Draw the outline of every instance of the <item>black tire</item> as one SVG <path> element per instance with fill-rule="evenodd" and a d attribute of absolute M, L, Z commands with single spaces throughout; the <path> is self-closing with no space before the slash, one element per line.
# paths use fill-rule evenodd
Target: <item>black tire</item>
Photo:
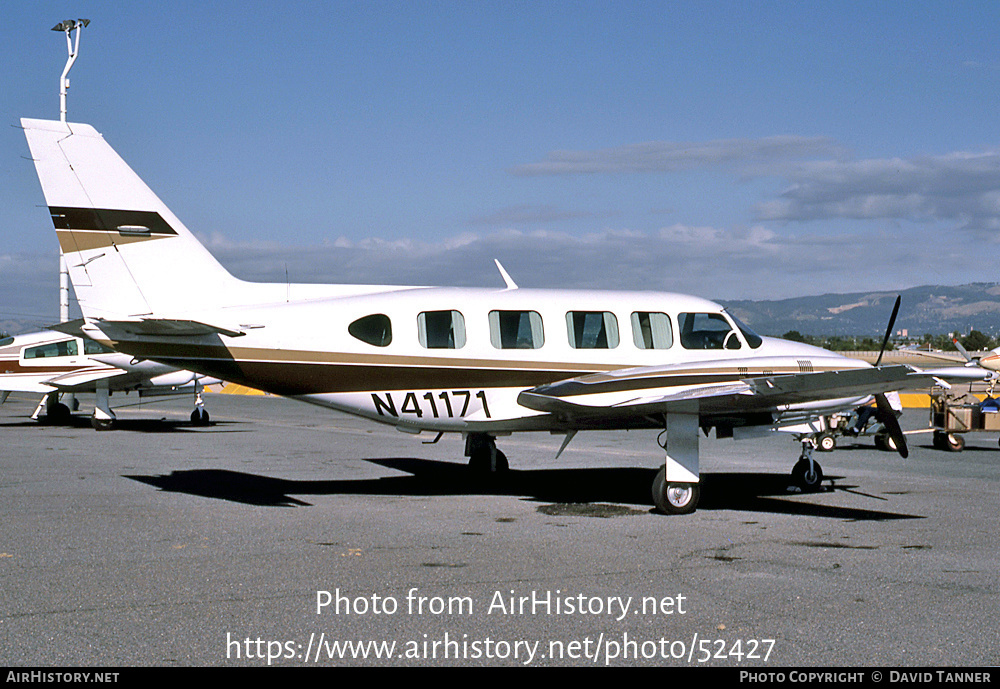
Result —
<path fill-rule="evenodd" d="M 942 431 L 935 430 L 933 434 L 933 445 L 936 449 L 943 450 L 947 450 L 947 442 L 945 438 L 946 434 Z"/>
<path fill-rule="evenodd" d="M 894 452 L 898 451 L 895 440 L 887 433 L 879 433 L 874 436 L 874 440 L 876 448 L 883 451 Z"/>
<path fill-rule="evenodd" d="M 667 483 L 666 478 L 666 467 L 662 467 L 654 479 L 652 486 L 652 498 L 654 506 L 661 512 L 665 514 L 675 515 L 692 513 L 696 510 L 700 497 L 700 483 L 676 482 Z"/>
<path fill-rule="evenodd" d="M 114 419 L 98 418 L 95 416 L 91 416 L 91 424 L 93 429 L 99 431 L 105 431 L 112 430 L 114 423 Z"/>
<path fill-rule="evenodd" d="M 490 452 L 489 448 L 482 448 L 474 453 L 470 458 L 468 466 L 473 473 L 477 475 L 502 474 L 509 470 L 509 463 L 504 453 L 498 450 L 496 452 L 495 470 L 491 465 Z"/>
<path fill-rule="evenodd" d="M 801 458 L 792 469 L 792 481 L 805 492 L 815 492 L 821 489 L 823 478 L 823 474 L 822 469 L 818 462 L 812 461 L 812 471 L 810 471 L 810 462 Z"/>
<path fill-rule="evenodd" d="M 60 402 L 46 408 L 46 415 L 40 419 L 46 424 L 55 425 L 65 425 L 69 423 L 72 417 L 71 409 L 65 404 Z"/>
<path fill-rule="evenodd" d="M 965 439 L 961 434 L 951 433 L 947 433 L 944 435 L 945 449 L 952 452 L 961 452 L 965 446 Z"/>
<path fill-rule="evenodd" d="M 210 417 L 208 411 L 202 407 L 196 407 L 192 412 L 190 418 L 192 425 L 197 426 L 208 426 Z"/>

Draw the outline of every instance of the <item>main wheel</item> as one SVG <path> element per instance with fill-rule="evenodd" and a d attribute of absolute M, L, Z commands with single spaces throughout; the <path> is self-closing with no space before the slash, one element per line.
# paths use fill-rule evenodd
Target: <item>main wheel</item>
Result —
<path fill-rule="evenodd" d="M 694 512 L 700 499 L 700 484 L 684 482 L 666 482 L 666 468 L 664 467 L 659 470 L 652 484 L 652 499 L 656 508 L 666 514 L 686 514 Z"/>
<path fill-rule="evenodd" d="M 65 425 L 69 423 L 72 417 L 70 409 L 66 404 L 60 402 L 47 407 L 45 416 L 39 419 L 47 424 L 58 425 Z"/>
<path fill-rule="evenodd" d="M 114 425 L 114 419 L 110 418 L 98 418 L 95 416 L 91 416 L 91 424 L 93 429 L 99 431 L 107 431 L 112 429 Z"/>
<path fill-rule="evenodd" d="M 479 475 L 487 475 L 493 473 L 500 474 L 508 471 L 509 467 L 508 461 L 504 453 L 498 450 L 495 451 L 495 467 L 491 466 L 490 448 L 486 447 L 478 450 L 470 457 L 469 466 L 473 473 Z"/>
<path fill-rule="evenodd" d="M 209 414 L 204 407 L 196 407 L 192 412 L 190 418 L 192 425 L 197 426 L 207 426 L 209 423 Z"/>
<path fill-rule="evenodd" d="M 822 484 L 823 478 L 823 472 L 818 462 L 813 461 L 811 468 L 809 460 L 804 459 L 800 459 L 793 468 L 792 473 L 792 478 L 794 483 L 807 492 L 814 492 L 819 490 Z"/>

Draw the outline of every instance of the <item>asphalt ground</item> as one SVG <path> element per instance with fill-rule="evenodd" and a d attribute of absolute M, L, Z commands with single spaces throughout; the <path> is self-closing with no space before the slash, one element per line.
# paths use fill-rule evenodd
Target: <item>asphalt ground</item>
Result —
<path fill-rule="evenodd" d="M 934 450 L 929 433 L 910 435 L 910 459 L 878 451 L 867 438 L 818 455 L 829 490 L 806 495 L 789 490 L 789 472 L 800 449 L 785 435 L 742 441 L 702 439 L 702 505 L 692 516 L 668 517 L 652 513 L 648 490 L 662 457 L 653 432 L 581 433 L 557 461 L 558 436 L 528 434 L 499 439 L 513 470 L 501 483 L 476 482 L 466 472 L 460 438 L 448 435 L 436 444 L 364 421 L 280 398 L 208 395 L 212 426 L 189 426 L 190 401 L 161 402 L 121 411 L 118 431 L 94 432 L 83 415 L 70 427 L 42 426 L 28 419 L 37 399 L 13 395 L 0 411 L 0 665 L 56 666 L 357 665 L 383 666 L 632 665 L 753 667 L 978 666 L 998 664 L 1000 453 L 996 433 L 968 434 L 964 453 Z M 904 429 L 926 426 L 926 411 L 906 410 Z"/>

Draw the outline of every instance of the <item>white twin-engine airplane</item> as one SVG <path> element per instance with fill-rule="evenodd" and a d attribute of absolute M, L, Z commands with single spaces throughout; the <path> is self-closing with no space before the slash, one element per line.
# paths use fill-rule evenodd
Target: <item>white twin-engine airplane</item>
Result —
<path fill-rule="evenodd" d="M 148 360 L 137 361 L 130 355 L 114 351 L 91 339 L 52 330 L 47 330 L 0 339 L 0 403 L 6 400 L 11 392 L 34 393 L 44 395 L 31 418 L 53 424 L 69 423 L 72 411 L 60 398 L 65 394 L 94 393 L 96 397 L 91 423 L 95 429 L 106 430 L 112 427 L 116 418 L 108 400 L 113 391 L 136 392 L 139 397 L 193 394 L 195 406 L 190 418 L 194 425 L 206 425 L 210 417 L 204 406 L 202 392 L 204 385 L 220 382 L 189 371 L 182 371 Z M 73 328 L 76 323 L 66 323 L 62 327 Z"/>
<path fill-rule="evenodd" d="M 496 449 L 496 437 L 519 431 L 547 431 L 566 435 L 563 448 L 579 430 L 649 428 L 665 431 L 665 463 L 653 483 L 653 502 L 663 513 L 691 513 L 699 501 L 699 430 L 715 428 L 719 438 L 806 421 L 875 399 L 900 451 L 906 453 L 905 440 L 882 392 L 931 384 L 932 375 L 907 366 L 874 366 L 815 347 L 756 335 L 716 304 L 697 297 L 651 292 L 520 289 L 501 268 L 505 289 L 252 283 L 235 279 L 221 266 L 90 125 L 22 119 L 30 149 L 85 321 L 83 332 L 116 350 L 390 424 L 401 430 L 463 433 L 471 467 L 487 472 L 507 469 L 506 457 Z M 792 476 L 806 488 L 817 487 L 823 475 L 807 443 Z"/>

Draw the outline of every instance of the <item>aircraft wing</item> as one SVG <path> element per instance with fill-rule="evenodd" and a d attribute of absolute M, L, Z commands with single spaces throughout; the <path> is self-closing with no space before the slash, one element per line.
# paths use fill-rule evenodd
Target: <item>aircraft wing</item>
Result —
<path fill-rule="evenodd" d="M 896 390 L 929 387 L 945 376 L 960 380 L 985 380 L 986 376 L 963 367 L 958 367 L 925 372 L 907 365 L 893 365 L 842 370 L 771 375 L 724 380 L 694 380 L 675 366 L 630 368 L 609 373 L 591 374 L 538 387 L 521 392 L 517 400 L 521 405 L 537 411 L 580 417 L 607 414 L 622 416 L 670 412 L 671 407 L 697 400 L 702 414 L 726 414 L 755 413 L 828 400 L 847 400 Z"/>
<path fill-rule="evenodd" d="M 85 370 L 59 375 L 49 379 L 45 384 L 50 385 L 62 390 L 66 390 L 76 388 L 87 385 L 92 385 L 100 380 L 109 379 L 127 374 L 127 371 L 119 368 L 102 368 L 98 369 Z"/>

